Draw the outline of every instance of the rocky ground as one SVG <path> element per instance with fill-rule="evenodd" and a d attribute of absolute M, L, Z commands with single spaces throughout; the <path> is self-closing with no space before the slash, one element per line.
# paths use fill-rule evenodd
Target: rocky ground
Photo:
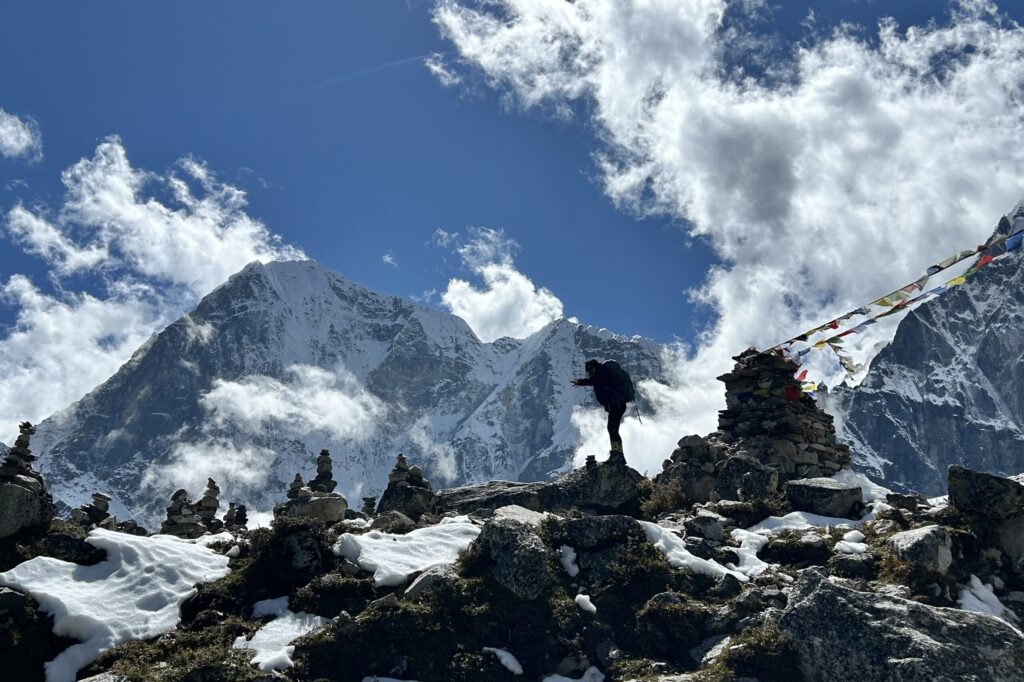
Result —
<path fill-rule="evenodd" d="M 408 494 L 406 510 L 382 510 L 371 517 L 348 509 L 340 522 L 281 516 L 271 527 L 238 531 L 211 549 L 230 556 L 227 576 L 200 586 L 182 605 L 180 625 L 163 635 L 110 647 L 77 675 L 98 680 L 396 679 L 405 680 L 764 680 L 1017 680 L 1024 665 L 1024 639 L 1016 626 L 1024 612 L 1024 487 L 1015 481 L 951 467 L 948 505 L 844 483 L 842 478 L 797 480 L 766 496 L 686 505 L 676 484 L 663 477 L 650 482 L 618 462 L 587 466 L 550 485 L 494 483 L 437 494 L 430 506 Z M 43 679 L 43 665 L 71 642 L 52 634 L 52 621 L 27 594 L 0 589 L 0 662 L 6 679 Z M 443 563 L 401 574 L 352 551 L 360 539 L 395 542 L 448 526 L 473 528 L 465 550 Z M 104 559 L 83 532 L 59 521 L 42 533 L 7 542 L 2 570 L 41 555 L 90 566 Z M 294 640 L 289 667 L 253 666 L 254 651 L 237 645 L 284 614 L 305 614 L 321 625 Z M 254 604 L 286 597 L 276 612 L 253 616 Z"/>

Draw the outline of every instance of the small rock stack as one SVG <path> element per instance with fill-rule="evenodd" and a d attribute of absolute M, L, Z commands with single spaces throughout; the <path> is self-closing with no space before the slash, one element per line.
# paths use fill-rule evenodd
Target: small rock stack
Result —
<path fill-rule="evenodd" d="M 376 511 L 379 514 L 386 511 L 398 511 L 416 521 L 425 513 L 432 512 L 437 508 L 437 500 L 428 481 L 424 478 L 422 469 L 417 465 L 410 467 L 404 454 L 400 453 L 397 457 L 395 466 L 389 474 L 389 483 L 381 498 Z"/>
<path fill-rule="evenodd" d="M 725 383 L 727 408 L 719 412 L 719 431 L 716 437 L 720 442 L 735 446 L 746 454 L 779 471 L 780 480 L 831 476 L 850 464 L 849 448 L 837 441 L 832 416 L 820 409 L 814 400 L 802 392 L 800 384 L 793 376 L 799 369 L 796 364 L 777 355 L 750 349 L 735 357 L 736 363 L 733 371 L 717 378 Z"/>
<path fill-rule="evenodd" d="M 317 474 L 315 478 L 308 483 L 309 488 L 314 492 L 332 493 L 337 485 L 332 476 L 332 470 L 333 466 L 329 451 L 326 448 L 320 451 L 317 461 Z"/>
<path fill-rule="evenodd" d="M 35 430 L 31 423 L 26 421 L 19 424 L 19 435 L 0 467 L 0 539 L 25 531 L 45 532 L 56 512 L 50 493 L 46 489 L 42 475 L 32 468 L 32 463 L 36 458 L 30 451 L 30 437 L 34 434 Z"/>
<path fill-rule="evenodd" d="M 317 476 L 305 486 L 301 475 L 297 474 L 289 486 L 286 502 L 274 507 L 274 517 L 305 517 L 323 521 L 329 524 L 336 523 L 344 519 L 347 506 L 346 499 L 332 490 L 337 486 L 332 477 L 332 464 L 329 452 L 322 449 L 317 459 Z M 236 523 L 239 514 L 236 509 Z"/>
<path fill-rule="evenodd" d="M 173 535 L 182 538 L 193 539 L 201 536 L 208 530 L 195 510 L 195 507 L 188 498 L 187 492 L 183 489 L 179 489 L 172 496 L 170 504 L 166 509 L 167 515 L 161 526 L 160 533 Z"/>
<path fill-rule="evenodd" d="M 367 496 L 362 498 L 363 506 L 361 511 L 365 516 L 370 517 L 374 516 L 377 498 L 374 496 Z"/>
<path fill-rule="evenodd" d="M 91 502 L 72 510 L 70 516 L 72 521 L 86 527 L 99 526 L 112 517 L 109 513 L 109 504 L 112 498 L 107 494 L 100 492 L 93 493 Z M 116 518 L 113 523 L 116 524 Z"/>
<path fill-rule="evenodd" d="M 225 525 L 215 517 L 219 508 L 219 502 L 218 497 L 220 489 L 212 478 L 208 478 L 207 487 L 203 495 L 198 504 L 197 512 L 203 523 L 210 532 L 217 532 Z"/>
<path fill-rule="evenodd" d="M 233 502 L 229 502 L 229 506 L 225 514 L 223 521 L 223 526 L 226 530 L 231 531 L 246 530 L 247 520 L 246 506 Z"/>

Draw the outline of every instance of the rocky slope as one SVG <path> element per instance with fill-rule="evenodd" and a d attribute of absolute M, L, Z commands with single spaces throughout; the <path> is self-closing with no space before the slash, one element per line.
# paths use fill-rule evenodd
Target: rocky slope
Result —
<path fill-rule="evenodd" d="M 944 491 L 946 467 L 953 463 L 1003 475 L 1018 473 L 1024 458 L 1024 301 L 1019 294 L 1024 287 L 1024 258 L 1019 253 L 981 269 L 969 282 L 907 314 L 891 344 L 879 352 L 863 382 L 857 387 L 841 386 L 821 398 L 826 409 L 835 415 L 838 436 L 851 447 L 855 466 L 894 488 L 938 495 Z M 1024 212 L 1018 211 L 1012 223 L 1004 219 L 997 231 L 1004 235 L 1024 228 Z"/>
<path fill-rule="evenodd" d="M 86 502 L 94 490 L 113 494 L 112 510 L 122 518 L 131 516 L 153 523 L 175 487 L 199 488 L 209 474 L 218 480 L 229 497 L 247 503 L 251 511 L 269 511 L 273 497 L 299 471 L 305 476 L 314 452 L 331 449 L 341 492 L 350 498 L 376 493 L 396 452 L 404 451 L 425 464 L 437 482 L 455 484 L 492 479 L 539 480 L 567 467 L 578 436 L 569 419 L 575 406 L 593 399 L 568 381 L 581 373 L 585 357 L 615 357 L 637 378 L 661 375 L 661 348 L 649 340 L 622 337 L 564 320 L 555 321 L 528 338 L 481 343 L 461 319 L 438 310 L 365 289 L 311 261 L 249 265 L 208 296 L 190 313 L 151 338 L 114 376 L 70 408 L 40 424 L 34 444 L 56 500 L 69 507 Z"/>

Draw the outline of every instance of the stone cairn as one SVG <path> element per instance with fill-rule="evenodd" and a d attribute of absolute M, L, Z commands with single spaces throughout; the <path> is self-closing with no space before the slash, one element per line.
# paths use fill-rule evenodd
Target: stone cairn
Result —
<path fill-rule="evenodd" d="M 112 523 L 116 525 L 116 519 L 109 514 L 109 504 L 112 498 L 107 494 L 100 492 L 94 492 L 90 502 L 72 510 L 70 516 L 72 521 L 82 526 L 87 527 L 97 526 L 104 527 Z M 108 519 L 115 519 L 110 523 Z"/>
<path fill-rule="evenodd" d="M 395 466 L 389 474 L 387 487 L 381 497 L 376 512 L 380 513 L 393 510 L 399 511 L 417 521 L 422 514 L 434 511 L 437 501 L 428 480 L 424 478 L 422 468 L 416 464 L 410 467 L 404 454 L 400 453 L 397 457 Z"/>
<path fill-rule="evenodd" d="M 366 496 L 362 498 L 363 505 L 361 510 L 364 515 L 371 518 L 375 513 L 376 503 L 377 499 L 376 496 Z"/>
<path fill-rule="evenodd" d="M 187 539 L 197 538 L 206 533 L 207 529 L 188 497 L 187 492 L 183 489 L 179 489 L 172 496 L 170 504 L 166 509 L 167 515 L 160 529 L 160 534 L 168 534 Z"/>
<path fill-rule="evenodd" d="M 238 504 L 234 502 L 229 502 L 228 508 L 224 515 L 223 526 L 226 530 L 230 531 L 245 530 L 247 523 L 247 512 L 245 505 Z"/>
<path fill-rule="evenodd" d="M 42 475 L 31 466 L 36 458 L 30 451 L 30 438 L 35 432 L 33 425 L 26 421 L 19 424 L 19 434 L 0 467 L 0 521 L 0 538 L 8 537 L 24 531 L 35 531 L 44 532 L 56 514 L 56 508 L 46 487 Z"/>
<path fill-rule="evenodd" d="M 800 382 L 793 377 L 799 369 L 796 364 L 777 355 L 749 349 L 733 359 L 737 361 L 733 371 L 717 378 L 725 383 L 727 408 L 719 412 L 719 440 L 728 444 L 739 444 L 763 463 L 779 471 L 780 481 L 833 475 L 850 464 L 849 447 L 837 441 L 832 416 L 820 409 L 815 401 L 801 391 Z"/>
<path fill-rule="evenodd" d="M 320 520 L 330 524 L 336 523 L 344 519 L 347 506 L 345 498 L 333 491 L 337 484 L 332 477 L 332 461 L 328 450 L 321 450 L 317 460 L 317 476 L 304 486 L 302 475 L 297 473 L 288 488 L 286 502 L 274 507 L 274 517 L 305 517 Z"/>
<path fill-rule="evenodd" d="M 332 474 L 333 463 L 328 450 L 321 450 L 317 459 L 317 474 L 315 478 L 308 483 L 309 488 L 314 492 L 332 493 L 337 484 L 333 479 Z"/>
<path fill-rule="evenodd" d="M 32 463 L 38 458 L 30 452 L 30 437 L 35 433 L 35 429 L 31 423 L 26 421 L 19 424 L 19 434 L 16 439 L 15 444 L 10 450 L 0 468 L 0 481 L 7 482 L 17 482 L 37 493 L 43 493 L 44 485 L 42 475 L 32 467 Z"/>
<path fill-rule="evenodd" d="M 219 502 L 218 497 L 220 489 L 212 478 L 208 478 L 207 487 L 197 506 L 197 512 L 204 526 L 211 532 L 216 532 L 223 528 L 224 523 L 217 519 L 216 515 L 219 508 Z"/>

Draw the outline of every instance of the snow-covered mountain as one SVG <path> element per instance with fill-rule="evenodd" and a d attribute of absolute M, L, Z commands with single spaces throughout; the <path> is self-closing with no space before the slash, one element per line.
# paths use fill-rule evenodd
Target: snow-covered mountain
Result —
<path fill-rule="evenodd" d="M 224 500 L 242 500 L 256 510 L 270 510 L 296 472 L 312 479 L 316 452 L 331 449 L 338 488 L 357 507 L 358 495 L 380 493 L 397 452 L 405 452 L 437 486 L 496 479 L 537 480 L 568 466 L 578 435 L 570 420 L 574 407 L 593 400 L 589 391 L 570 386 L 570 378 L 581 375 L 585 357 L 616 358 L 638 379 L 662 376 L 661 346 L 647 339 L 623 337 L 565 320 L 554 321 L 527 338 L 481 343 L 463 320 L 445 312 L 361 287 L 311 261 L 252 263 L 202 300 L 196 309 L 149 339 L 115 375 L 67 410 L 41 423 L 32 445 L 57 500 L 72 506 L 84 503 L 95 489 L 114 494 L 113 512 L 153 522 L 175 488 L 184 487 L 195 497 L 209 474 L 219 482 Z"/>
<path fill-rule="evenodd" d="M 1024 260 L 1019 252 L 979 270 L 967 283 L 907 314 L 891 344 L 879 352 L 860 387 L 842 386 L 823 398 L 825 408 L 836 416 L 837 435 L 851 446 L 855 466 L 895 489 L 912 489 L 931 495 L 945 494 L 947 468 L 951 463 L 1003 475 L 1019 473 L 1024 466 L 1024 298 Z M 1024 228 L 1024 212 L 1017 210 L 1013 224 L 1004 218 L 996 231 L 1004 235 Z"/>

